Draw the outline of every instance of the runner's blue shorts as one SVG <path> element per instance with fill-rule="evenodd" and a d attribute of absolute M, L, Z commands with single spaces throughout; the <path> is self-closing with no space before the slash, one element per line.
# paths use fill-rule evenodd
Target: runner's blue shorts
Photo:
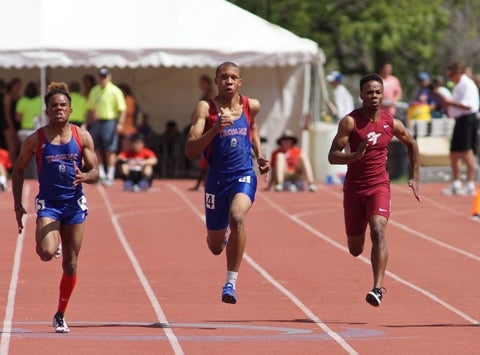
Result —
<path fill-rule="evenodd" d="M 208 230 L 221 230 L 226 228 L 229 223 L 229 214 L 232 201 L 236 194 L 242 193 L 248 196 L 253 204 L 257 186 L 257 178 L 254 171 L 251 171 L 244 174 L 234 176 L 227 178 L 218 179 L 207 176 L 205 184 L 205 203 L 206 225 Z"/>
<path fill-rule="evenodd" d="M 59 200 L 61 201 L 45 199 L 37 196 L 35 200 L 35 204 L 37 215 L 37 220 L 40 218 L 47 217 L 66 225 L 70 225 L 84 223 L 88 212 L 88 210 L 85 196 L 81 195 L 80 197 L 76 197 L 68 200 Z"/>

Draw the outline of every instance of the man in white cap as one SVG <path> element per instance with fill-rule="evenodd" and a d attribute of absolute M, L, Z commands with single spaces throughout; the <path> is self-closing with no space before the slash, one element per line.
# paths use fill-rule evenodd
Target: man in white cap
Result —
<path fill-rule="evenodd" d="M 343 76 L 339 71 L 333 71 L 325 78 L 329 82 L 333 89 L 333 106 L 329 105 L 332 112 L 336 118 L 337 121 L 341 119 L 348 114 L 354 109 L 354 100 L 352 96 L 344 85 L 342 84 Z"/>

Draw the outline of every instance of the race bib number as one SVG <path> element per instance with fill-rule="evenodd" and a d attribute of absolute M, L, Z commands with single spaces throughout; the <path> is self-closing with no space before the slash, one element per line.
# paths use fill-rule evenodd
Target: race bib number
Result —
<path fill-rule="evenodd" d="M 45 200 L 43 199 L 38 199 L 38 197 L 35 201 L 35 207 L 37 212 L 40 211 L 44 210 L 45 208 Z"/>
<path fill-rule="evenodd" d="M 251 176 L 246 176 L 239 178 L 239 180 L 237 181 L 246 183 L 250 184 L 251 180 Z"/>
<path fill-rule="evenodd" d="M 86 211 L 87 209 L 87 203 L 86 198 L 85 196 L 81 196 L 77 201 L 78 206 L 80 207 L 82 211 Z"/>
<path fill-rule="evenodd" d="M 211 209 L 215 209 L 215 195 L 213 194 L 206 193 L 205 196 L 205 204 L 206 208 Z"/>

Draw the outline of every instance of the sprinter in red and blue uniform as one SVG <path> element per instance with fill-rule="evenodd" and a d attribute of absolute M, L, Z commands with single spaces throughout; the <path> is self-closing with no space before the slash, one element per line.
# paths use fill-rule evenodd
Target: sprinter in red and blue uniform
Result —
<path fill-rule="evenodd" d="M 82 190 L 82 183 L 95 183 L 98 179 L 98 165 L 91 134 L 68 122 L 72 112 L 70 95 L 66 84 L 53 82 L 49 86 L 44 99 L 46 107 L 45 112 L 49 120 L 47 125 L 35 131 L 24 141 L 12 175 L 14 206 L 19 233 L 23 230 L 22 218 L 26 211 L 22 204 L 22 195 L 25 172 L 32 158 L 36 157 L 39 186 L 39 192 L 35 200 L 37 216 L 35 237 L 37 254 L 44 261 L 49 261 L 55 256 L 63 255 L 62 267 L 63 273 L 60 283 L 60 291 L 57 311 L 53 319 L 54 330 L 58 333 L 68 333 L 69 329 L 64 316 L 67 305 L 77 280 L 77 259 L 81 247 L 87 210 L 86 199 Z"/>
<path fill-rule="evenodd" d="M 237 300 L 235 285 L 245 246 L 246 237 L 245 226 L 245 217 L 254 202 L 257 180 L 252 160 L 252 150 L 256 157 L 260 173 L 267 173 L 270 169 L 269 161 L 265 159 L 261 149 L 259 132 L 255 118 L 260 108 L 259 101 L 239 94 L 239 89 L 242 83 L 239 66 L 231 62 L 225 62 L 216 69 L 215 82 L 218 88 L 218 95 L 213 99 L 199 101 L 192 117 L 192 122 L 185 150 L 188 158 L 192 159 L 203 153 L 209 165 L 205 185 L 205 206 L 208 247 L 214 255 L 219 255 L 226 246 L 227 268 L 226 280 L 222 292 L 222 302 L 235 304 Z"/>

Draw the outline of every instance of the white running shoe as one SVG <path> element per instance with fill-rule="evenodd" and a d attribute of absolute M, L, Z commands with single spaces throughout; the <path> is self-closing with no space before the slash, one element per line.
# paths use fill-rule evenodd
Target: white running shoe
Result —
<path fill-rule="evenodd" d="M 109 178 L 101 180 L 104 186 L 109 187 L 113 185 L 114 184 L 114 180 L 112 179 L 107 179 Z"/>
<path fill-rule="evenodd" d="M 443 195 L 450 196 L 454 195 L 459 196 L 463 196 L 467 195 L 467 189 L 463 187 L 457 188 L 451 186 L 447 188 L 442 190 Z"/>
<path fill-rule="evenodd" d="M 290 184 L 290 186 L 288 188 L 290 192 L 297 192 L 298 190 L 297 186 L 294 184 Z"/>
<path fill-rule="evenodd" d="M 54 328 L 56 333 L 67 333 L 69 332 L 69 328 L 65 320 L 65 318 L 63 314 L 59 312 L 58 312 L 54 315 L 53 322 L 53 326 Z"/>

